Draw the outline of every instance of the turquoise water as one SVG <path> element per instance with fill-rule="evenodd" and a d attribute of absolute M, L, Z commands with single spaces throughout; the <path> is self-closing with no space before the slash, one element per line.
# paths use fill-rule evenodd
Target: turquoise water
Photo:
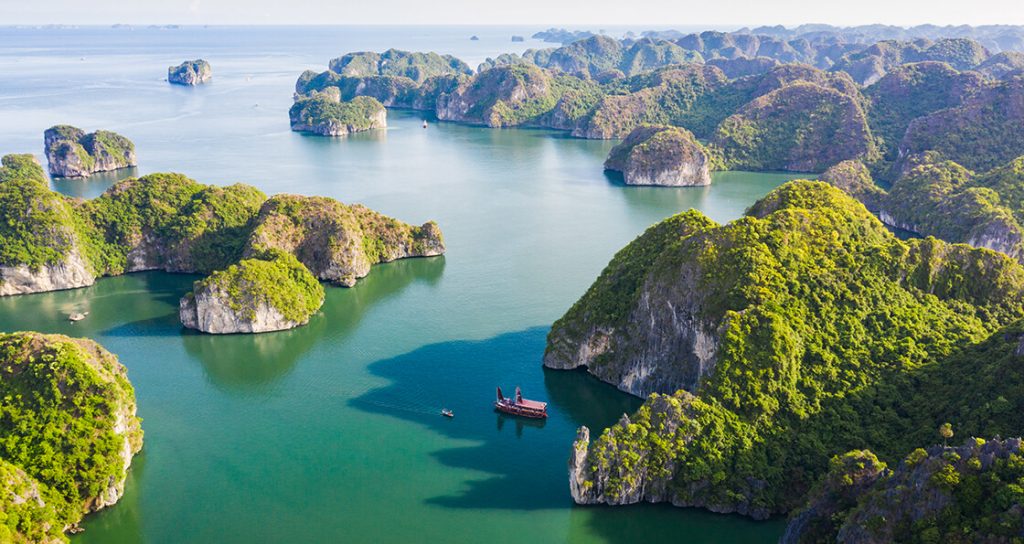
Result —
<path fill-rule="evenodd" d="M 577 425 L 605 428 L 641 402 L 581 373 L 545 371 L 540 364 L 547 328 L 582 294 L 614 253 L 648 226 L 678 211 L 696 207 L 719 222 L 735 218 L 751 203 L 788 177 L 774 174 L 719 173 L 710 188 L 627 188 L 602 173 L 601 163 L 613 143 L 577 140 L 543 130 L 496 130 L 434 122 L 424 131 L 420 113 L 389 111 L 389 130 L 342 139 L 326 139 L 290 133 L 286 113 L 296 75 L 349 50 L 396 48 L 438 49 L 472 59 L 511 49 L 507 36 L 532 29 L 473 29 L 483 40 L 470 43 L 467 29 L 189 29 L 184 31 L 0 30 L 0 153 L 41 151 L 43 129 L 58 122 L 115 130 L 136 141 L 141 174 L 174 169 L 207 183 L 247 182 L 272 193 L 319 194 L 366 205 L 410 222 L 439 221 L 449 246 L 446 256 L 381 265 L 353 289 L 329 288 L 323 309 L 306 327 L 281 333 L 219 337 L 184 332 L 177 319 L 177 302 L 195 276 L 148 273 L 105 279 L 87 289 L 0 299 L 0 330 L 38 330 L 94 338 L 120 357 L 135 388 L 146 437 L 119 505 L 88 518 L 77 543 L 162 542 L 671 542 L 773 542 L 782 525 L 652 504 L 613 508 L 575 507 L 567 490 L 566 460 Z M 522 386 L 525 396 L 551 401 L 550 418 L 543 424 L 507 418 L 490 410 L 495 385 Z M 199 55 L 212 61 L 215 83 L 194 90 L 163 83 L 167 65 Z M 66 194 L 91 198 L 116 181 L 118 174 L 86 181 L 57 180 L 53 186 Z M 88 319 L 71 325 L 64 317 L 71 310 L 89 310 Z M 455 410 L 454 420 L 438 416 L 442 406 Z"/>

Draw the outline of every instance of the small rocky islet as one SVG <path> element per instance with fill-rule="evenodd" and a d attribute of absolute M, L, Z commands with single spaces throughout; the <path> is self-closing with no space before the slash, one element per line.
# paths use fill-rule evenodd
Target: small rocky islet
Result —
<path fill-rule="evenodd" d="M 68 125 L 57 125 L 46 130 L 44 134 L 44 149 L 50 174 L 57 177 L 76 178 L 84 178 L 96 173 L 137 166 L 137 161 L 134 144 L 127 138 L 116 133 L 104 130 L 88 133 L 76 127 Z"/>
<path fill-rule="evenodd" d="M 167 81 L 172 84 L 187 86 L 195 86 L 204 84 L 208 82 L 212 79 L 212 67 L 206 60 L 200 59 L 185 61 L 178 65 L 168 67 Z"/>
<path fill-rule="evenodd" d="M 194 292 L 181 300 L 182 323 L 208 333 L 259 332 L 289 328 L 306 322 L 322 303 L 323 293 L 309 283 L 310 278 L 352 287 L 375 264 L 408 257 L 443 255 L 445 247 L 440 229 L 433 221 L 416 228 L 358 205 L 348 206 L 329 198 L 280 195 L 269 199 L 254 187 L 241 184 L 221 187 L 200 184 L 180 174 L 152 174 L 119 182 L 95 200 L 73 200 L 49 189 L 41 168 L 30 155 L 7 155 L 0 170 L 0 212 L 10 219 L 0 229 L 0 296 L 89 286 L 99 277 L 148 270 L 208 274 L 222 271 L 209 279 L 197 281 Z M 293 304 L 302 309 L 302 316 L 288 305 Z M 277 311 L 273 319 L 265 317 L 268 311 Z M 267 311 L 248 311 L 258 307 Z"/>
<path fill-rule="evenodd" d="M 711 184 L 710 169 L 711 160 L 705 148 L 685 129 L 663 126 L 645 126 L 633 130 L 622 142 L 612 149 L 604 165 L 605 169 L 622 173 L 626 185 L 699 186 Z"/>

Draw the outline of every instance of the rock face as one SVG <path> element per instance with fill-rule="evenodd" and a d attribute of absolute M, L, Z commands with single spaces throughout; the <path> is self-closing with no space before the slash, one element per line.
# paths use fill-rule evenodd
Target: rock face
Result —
<path fill-rule="evenodd" d="M 77 288 L 92 285 L 95 280 L 95 276 L 87 263 L 77 249 L 72 249 L 57 262 L 52 264 L 44 264 L 34 269 L 28 265 L 22 264 L 14 266 L 0 266 L 0 296 L 17 295 Z"/>
<path fill-rule="evenodd" d="M 21 491 L 0 498 L 6 512 L 6 500 L 17 506 L 30 501 L 40 508 L 53 508 L 40 518 L 25 518 L 19 529 L 51 535 L 77 523 L 83 514 L 114 505 L 123 493 L 126 475 L 134 455 L 142 447 L 142 434 L 133 391 L 126 377 L 126 372 L 114 356 L 90 340 L 24 332 L 0 335 L 0 369 L 6 378 L 0 382 L 0 407 L 6 415 L 0 423 L 0 434 L 18 439 L 0 442 L 0 458 L 21 470 Z M 40 451 L 49 452 L 44 456 L 36 455 Z M 82 413 L 91 415 L 82 419 Z"/>
<path fill-rule="evenodd" d="M 1024 509 L 1018 499 L 1006 499 L 1018 490 L 1018 479 L 1024 474 L 1020 438 L 984 440 L 971 438 L 961 447 L 936 446 L 911 452 L 895 469 L 890 470 L 870 452 L 858 451 L 834 458 L 830 472 L 812 493 L 807 505 L 792 518 L 780 543 L 797 544 L 829 541 L 847 544 L 904 541 L 911 537 L 941 541 L 954 541 L 968 534 L 977 542 L 1009 542 L 1021 536 L 1021 527 L 1024 523 Z"/>
<path fill-rule="evenodd" d="M 86 177 L 94 173 L 119 169 L 137 165 L 134 144 L 126 138 L 115 133 L 102 130 L 87 134 L 79 128 L 67 125 L 57 125 L 46 130 L 44 135 L 46 156 L 48 161 L 50 173 L 55 176 L 64 177 Z"/>
<path fill-rule="evenodd" d="M 353 133 L 383 128 L 387 126 L 385 107 L 374 98 L 362 96 L 355 98 L 348 102 L 342 102 L 338 91 L 335 87 L 334 92 L 321 92 L 307 98 L 298 98 L 289 113 L 292 131 L 306 132 L 323 136 L 346 136 Z"/>
<path fill-rule="evenodd" d="M 262 207 L 245 250 L 246 255 L 256 255 L 269 249 L 280 250 L 293 255 L 309 269 L 316 278 L 348 286 L 354 285 L 358 279 L 368 275 L 371 265 L 403 258 L 443 255 L 445 248 L 440 228 L 433 221 L 416 228 L 359 205 L 348 206 L 329 198 L 292 195 L 277 195 L 266 202 Z"/>
<path fill-rule="evenodd" d="M 519 125 L 552 109 L 557 100 L 552 87 L 551 77 L 538 67 L 524 64 L 497 67 L 483 72 L 450 93 L 441 95 L 438 99 L 436 113 L 440 120 L 455 121 L 499 127 Z"/>
<path fill-rule="evenodd" d="M 6 155 L 0 167 L 0 214 L 6 219 L 0 226 L 0 296 L 74 288 L 91 285 L 95 278 L 94 268 L 84 259 L 78 245 L 80 236 L 76 227 L 72 202 L 62 196 L 49 190 L 45 176 L 40 166 L 31 155 Z"/>
<path fill-rule="evenodd" d="M 289 329 L 306 324 L 323 303 L 325 291 L 308 270 L 291 255 L 275 252 L 258 259 L 246 259 L 195 283 L 192 291 L 180 300 L 180 318 L 183 326 L 214 334 L 243 333 L 257 333 Z"/>
<path fill-rule="evenodd" d="M 626 185 L 690 186 L 710 185 L 711 181 L 710 174 L 710 161 L 706 151 L 693 135 L 684 129 L 662 126 L 649 126 L 636 129 L 621 143 L 612 149 L 604 165 L 605 169 L 622 172 Z"/>
<path fill-rule="evenodd" d="M 42 170 L 31 156 L 7 155 L 0 170 L 0 212 L 7 220 L 0 224 L 0 296 L 79 287 L 92 284 L 97 277 L 147 270 L 205 274 L 225 269 L 244 257 L 262 259 L 267 250 L 279 249 L 295 255 L 321 279 L 349 286 L 368 273 L 373 264 L 409 257 L 442 255 L 445 249 L 440 229 L 433 221 L 416 228 L 358 205 L 346 206 L 332 199 L 283 195 L 270 199 L 253 187 L 241 184 L 222 187 L 203 185 L 180 174 L 154 174 L 119 182 L 96 199 L 75 202 L 49 190 Z"/>
<path fill-rule="evenodd" d="M 1013 406 L 1020 398 L 1019 360 L 1010 355 L 1019 346 L 1020 332 L 1000 334 L 1024 316 L 1024 268 L 1003 254 L 929 239 L 899 240 L 854 199 L 821 182 L 795 181 L 781 186 L 749 209 L 745 217 L 721 227 L 693 210 L 664 220 L 619 252 L 579 301 L 551 327 L 543 364 L 552 369 L 586 368 L 588 372 L 626 392 L 650 397 L 640 410 L 595 438 L 582 431 L 570 456 L 570 489 L 579 503 L 668 502 L 761 518 L 790 511 L 827 467 L 831 454 L 867 445 L 890 453 L 942 416 L 968 405 L 959 421 L 969 429 L 1012 429 L 1024 422 L 1015 410 L 993 412 L 978 395 L 1003 396 L 1000 406 Z M 899 317 L 899 328 L 882 324 L 890 315 Z M 913 355 L 898 346 L 919 346 Z M 999 345 L 978 344 L 989 336 Z"/>
<path fill-rule="evenodd" d="M 177 66 L 170 66 L 168 69 L 168 82 L 174 84 L 189 86 L 194 86 L 206 83 L 212 78 L 212 69 L 209 63 L 201 58 L 196 60 L 186 61 Z"/>

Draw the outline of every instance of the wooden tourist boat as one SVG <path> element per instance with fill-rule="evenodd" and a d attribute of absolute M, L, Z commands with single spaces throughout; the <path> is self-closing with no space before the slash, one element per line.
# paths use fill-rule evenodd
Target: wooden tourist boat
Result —
<path fill-rule="evenodd" d="M 515 398 L 510 398 L 504 397 L 500 388 L 497 388 L 497 399 L 494 404 L 495 408 L 499 411 L 505 413 L 524 417 L 542 419 L 547 417 L 546 407 L 548 403 L 524 399 L 519 388 L 517 385 L 515 392 Z"/>

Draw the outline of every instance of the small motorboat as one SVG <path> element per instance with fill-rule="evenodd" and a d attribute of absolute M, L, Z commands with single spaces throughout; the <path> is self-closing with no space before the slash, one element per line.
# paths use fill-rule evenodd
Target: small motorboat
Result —
<path fill-rule="evenodd" d="M 424 129 L 428 128 L 428 122 L 425 120 L 424 119 L 422 126 Z"/>
<path fill-rule="evenodd" d="M 453 418 L 454 414 L 452 410 L 445 408 L 441 410 L 441 415 L 448 418 Z"/>
<path fill-rule="evenodd" d="M 504 397 L 500 388 L 497 388 L 497 399 L 494 404 L 496 410 L 505 413 L 524 417 L 540 419 L 547 418 L 546 407 L 547 403 L 525 399 L 523 398 L 519 387 L 517 386 L 515 392 L 515 398 L 510 398 Z"/>
<path fill-rule="evenodd" d="M 77 312 L 69 314 L 68 318 L 70 322 L 75 322 L 83 320 L 87 316 L 89 312 L 83 312 L 85 313 Z"/>

